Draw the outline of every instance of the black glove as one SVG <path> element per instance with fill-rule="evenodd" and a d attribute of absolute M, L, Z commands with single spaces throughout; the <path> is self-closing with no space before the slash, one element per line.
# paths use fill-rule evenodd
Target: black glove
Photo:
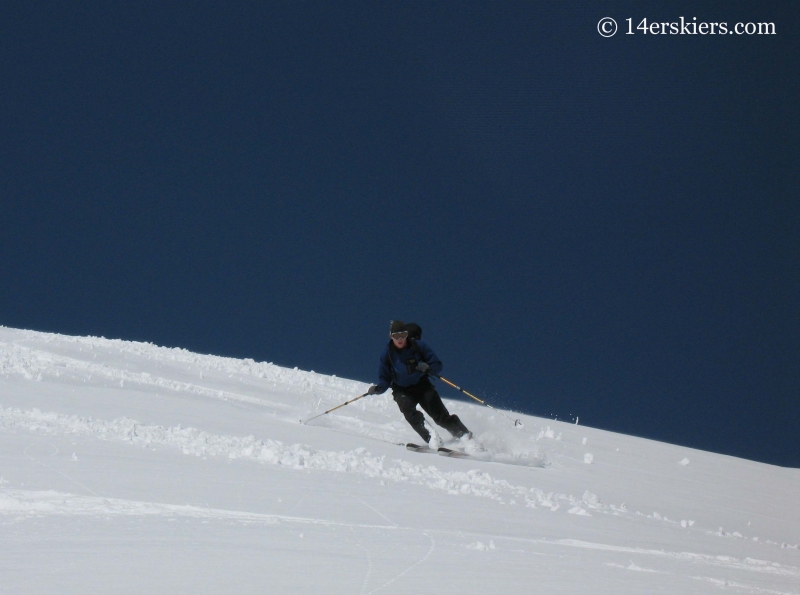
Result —
<path fill-rule="evenodd" d="M 377 385 L 373 385 L 368 389 L 367 394 L 372 395 L 379 394 L 382 392 Z"/>
<path fill-rule="evenodd" d="M 427 363 L 423 361 L 424 362 L 419 362 L 417 366 L 416 365 L 416 370 L 420 372 L 424 375 L 429 373 L 430 371 L 430 367 Z"/>

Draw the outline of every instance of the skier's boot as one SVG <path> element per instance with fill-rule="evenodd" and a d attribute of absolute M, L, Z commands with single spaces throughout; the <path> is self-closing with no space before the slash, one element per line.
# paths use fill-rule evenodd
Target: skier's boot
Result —
<path fill-rule="evenodd" d="M 438 449 L 444 446 L 443 440 L 438 435 L 434 433 L 428 443 L 428 446 L 433 449 Z"/>
<path fill-rule="evenodd" d="M 431 434 L 426 427 L 424 423 L 412 426 L 415 431 L 419 434 L 422 439 L 424 444 L 429 444 L 431 440 Z"/>
<path fill-rule="evenodd" d="M 447 429 L 456 439 L 460 439 L 464 436 L 472 437 L 472 434 L 461 421 L 457 415 L 453 414 L 448 421 Z"/>

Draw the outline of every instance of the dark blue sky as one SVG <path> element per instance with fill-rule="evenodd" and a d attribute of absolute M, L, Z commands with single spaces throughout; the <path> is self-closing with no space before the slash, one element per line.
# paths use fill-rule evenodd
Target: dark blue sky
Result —
<path fill-rule="evenodd" d="M 800 466 L 800 211 L 798 197 L 800 162 L 800 10 L 795 2 L 670 3 L 396 2 L 332 3 L 254 2 L 17 3 L 0 14 L 0 248 L 0 325 L 46 331 L 147 341 L 203 352 L 262 360 L 372 382 L 391 318 L 418 321 L 445 366 L 444 375 L 493 404 L 597 427 L 783 465 Z M 675 22 L 682 16 L 708 22 L 775 22 L 777 35 L 624 35 L 628 21 Z M 608 40 L 597 33 L 597 22 L 609 15 L 624 29 Z"/>

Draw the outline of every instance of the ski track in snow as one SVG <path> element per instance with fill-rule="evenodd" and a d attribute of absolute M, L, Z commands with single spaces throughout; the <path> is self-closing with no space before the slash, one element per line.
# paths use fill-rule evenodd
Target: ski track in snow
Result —
<path fill-rule="evenodd" d="M 363 448 L 341 452 L 315 450 L 304 444 L 286 445 L 279 441 L 258 439 L 251 435 L 243 437 L 219 435 L 191 428 L 144 425 L 125 417 L 109 421 L 76 416 L 0 407 L 0 428 L 8 430 L 23 430 L 51 436 L 83 435 L 97 439 L 123 442 L 142 447 L 168 447 L 193 456 L 249 460 L 256 463 L 277 465 L 287 468 L 358 474 L 369 478 L 421 485 L 450 494 L 491 499 L 510 505 L 520 504 L 534 509 L 543 508 L 555 512 L 565 509 L 568 514 L 591 517 L 589 511 L 617 516 L 634 514 L 621 507 L 602 503 L 595 495 L 587 491 L 579 498 L 572 495 L 549 493 L 537 488 L 515 485 L 505 480 L 496 479 L 486 472 L 474 469 L 467 471 L 443 471 L 432 465 L 413 464 L 403 459 L 387 461 L 385 457 L 376 457 Z M 662 555 L 660 552 L 564 540 L 560 544 L 575 547 L 605 549 L 627 553 Z M 352 497 L 389 524 L 380 526 L 399 527 L 396 523 L 372 506 L 348 492 L 347 496 Z M 70 481 L 94 495 L 100 496 L 83 484 L 65 476 Z M 0 505 L 0 514 L 19 511 Z M 59 474 L 64 474 L 29 456 L 33 461 Z M 765 572 L 773 572 L 767 565 Z M 653 517 L 672 524 L 677 523 Z M 693 555 L 686 554 L 687 561 Z"/>
<path fill-rule="evenodd" d="M 195 353 L 182 348 L 168 348 L 149 343 L 92 337 L 77 337 L 13 329 L 18 339 L 12 343 L 0 341 L 0 374 L 17 373 L 24 375 L 28 379 L 35 379 L 39 374 L 51 371 L 54 364 L 66 367 L 72 364 L 85 371 L 90 362 L 58 354 L 54 351 L 59 347 L 78 345 L 82 354 L 84 349 L 89 353 L 112 353 L 132 356 L 144 363 L 151 363 L 155 360 L 164 363 L 185 365 L 200 371 L 217 372 L 223 377 L 241 376 L 271 382 L 280 382 L 283 389 L 288 385 L 294 387 L 296 391 L 310 393 L 312 385 L 315 391 L 327 392 L 332 391 L 353 391 L 354 387 L 363 388 L 367 386 L 363 383 L 295 368 L 289 369 L 266 362 L 256 362 L 251 359 L 239 359 Z M 27 341 L 55 346 L 52 351 L 22 345 Z M 123 371 L 112 367 L 105 369 L 102 364 L 98 371 L 106 374 Z"/>
<path fill-rule="evenodd" d="M 613 513 L 623 511 L 619 507 L 603 504 L 588 492 L 581 498 L 565 494 L 548 493 L 538 488 L 515 485 L 505 480 L 495 479 L 488 473 L 475 469 L 464 471 L 443 471 L 432 465 L 413 464 L 403 459 L 388 460 L 373 455 L 364 448 L 343 452 L 316 450 L 304 444 L 287 445 L 275 440 L 213 434 L 190 427 L 184 428 L 180 426 L 165 428 L 158 425 L 145 425 L 127 418 L 120 418 L 110 421 L 43 411 L 0 407 L 0 427 L 10 431 L 19 429 L 47 435 L 82 435 L 104 440 L 120 441 L 144 447 L 163 446 L 179 450 L 188 455 L 240 459 L 292 468 L 359 474 L 371 478 L 422 485 L 451 494 L 481 497 L 500 501 L 519 500 L 531 508 L 545 507 L 557 512 L 563 504 L 572 508 L 580 503 L 582 507 Z"/>
<path fill-rule="evenodd" d="M 777 563 L 749 558 L 741 560 L 728 556 L 716 556 L 686 552 L 674 552 L 587 542 L 573 539 L 561 539 L 549 542 L 558 545 L 575 548 L 602 550 L 630 554 L 635 554 L 676 560 L 693 563 L 774 575 L 800 578 L 800 568 L 783 565 Z"/>
<path fill-rule="evenodd" d="M 641 567 L 637 565 L 631 560 L 628 565 L 613 563 L 607 563 L 606 565 L 611 567 L 624 569 L 629 571 L 642 572 L 662 574 L 668 574 L 665 572 Z"/>
<path fill-rule="evenodd" d="M 19 346 L 0 343 L 0 347 L 4 347 L 0 361 L 0 373 L 17 373 L 29 380 L 42 380 L 44 374 L 51 374 L 58 378 L 62 370 L 84 374 L 90 378 L 94 375 L 106 378 L 122 386 L 127 382 L 174 391 L 182 391 L 220 400 L 231 400 L 279 409 L 289 409 L 288 405 L 255 397 L 210 388 L 200 385 L 154 376 L 147 372 L 137 373 L 110 367 L 108 365 L 95 363 Z"/>
<path fill-rule="evenodd" d="M 38 491 L 0 488 L 0 514 L 20 519 L 38 515 L 139 516 L 189 517 L 199 519 L 227 520 L 252 523 L 275 524 L 282 522 L 388 530 L 398 529 L 396 525 L 378 525 L 350 523 L 332 520 L 207 508 L 189 505 L 179 505 L 99 497 L 83 496 L 49 490 Z"/>
<path fill-rule="evenodd" d="M 0 488 L 0 514 L 21 520 L 33 516 L 60 515 L 85 515 L 106 517 L 123 516 L 142 516 L 185 517 L 197 519 L 273 525 L 281 523 L 346 527 L 373 530 L 394 530 L 417 533 L 420 529 L 393 525 L 353 523 L 323 519 L 227 510 L 185 505 L 178 505 L 69 494 L 50 490 L 38 491 Z M 470 537 L 547 546 L 597 550 L 663 559 L 724 570 L 736 570 L 796 579 L 800 580 L 800 568 L 749 558 L 742 560 L 727 556 L 717 556 L 687 552 L 676 552 L 621 546 L 570 539 L 541 539 L 481 534 L 483 533 L 424 530 L 420 532 L 429 539 L 430 545 L 425 555 L 384 583 L 367 593 L 371 595 L 398 580 L 429 559 L 437 548 L 433 534 L 454 535 L 460 538 Z M 781 595 L 798 595 L 793 592 L 771 590 L 709 577 L 690 577 L 722 586 L 729 586 L 754 592 Z M 662 571 L 640 567 L 632 562 L 628 565 L 610 563 L 606 565 L 633 571 L 670 574 Z M 372 570 L 370 555 L 367 551 L 367 570 L 361 586 L 361 593 L 365 593 Z"/>
<path fill-rule="evenodd" d="M 691 579 L 709 583 L 718 588 L 728 588 L 728 587 L 754 593 L 762 593 L 768 595 L 798 595 L 795 591 L 790 592 L 786 591 L 781 591 L 743 584 L 725 579 L 720 579 L 709 577 L 700 577 L 690 576 Z"/>
<path fill-rule="evenodd" d="M 356 543 L 356 546 L 364 552 L 367 562 L 367 567 L 362 583 L 360 591 L 360 595 L 364 595 L 368 586 L 370 578 L 372 574 L 373 566 L 372 557 L 369 549 L 364 547 L 360 543 Z"/>
<path fill-rule="evenodd" d="M 56 474 L 60 475 L 72 483 L 92 494 L 99 497 L 100 495 L 84 484 L 67 475 L 62 472 L 47 465 L 39 460 L 32 457 L 29 453 L 30 449 L 36 445 L 29 445 L 23 453 L 28 459 Z M 48 444 L 54 451 L 52 455 L 58 454 L 59 450 L 56 446 Z"/>
<path fill-rule="evenodd" d="M 409 573 L 415 568 L 427 561 L 433 554 L 436 548 L 436 543 L 434 539 L 430 534 L 430 531 L 424 531 L 423 533 L 430 541 L 430 546 L 425 555 L 417 561 L 412 564 L 396 575 L 371 591 L 370 591 L 365 595 L 371 595 L 388 586 Z"/>
<path fill-rule="evenodd" d="M 781 591 L 759 587 L 725 579 L 710 577 L 689 576 L 692 580 L 696 580 L 708 583 L 718 588 L 732 588 L 753 593 L 761 593 L 769 595 L 797 595 L 797 592 Z M 656 570 L 639 566 L 630 560 L 629 564 L 606 563 L 607 566 L 621 569 L 629 571 L 667 575 L 674 574 L 667 571 Z"/>

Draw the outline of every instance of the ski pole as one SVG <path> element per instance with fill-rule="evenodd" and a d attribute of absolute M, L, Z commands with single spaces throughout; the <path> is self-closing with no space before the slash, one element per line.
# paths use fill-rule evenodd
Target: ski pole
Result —
<path fill-rule="evenodd" d="M 515 426 L 523 427 L 523 425 L 520 419 L 514 419 L 477 397 L 468 392 L 447 379 L 443 377 L 436 375 L 432 375 L 435 377 L 480 403 L 486 406 L 512 421 L 513 421 Z"/>
<path fill-rule="evenodd" d="M 301 418 L 300 423 L 305 424 L 315 419 L 345 406 L 364 397 L 368 396 L 369 393 L 365 393 L 361 395 L 343 403 L 324 412 L 308 419 L 304 421 Z"/>

